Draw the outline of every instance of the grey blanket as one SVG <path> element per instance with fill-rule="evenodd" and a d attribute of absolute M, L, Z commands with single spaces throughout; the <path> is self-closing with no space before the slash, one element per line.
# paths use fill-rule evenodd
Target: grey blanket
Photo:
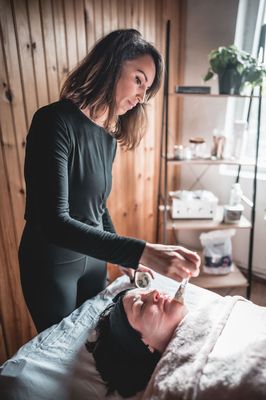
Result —
<path fill-rule="evenodd" d="M 225 399 L 246 400 L 266 399 L 266 308 L 257 306 L 239 297 L 229 297 L 219 298 L 207 305 L 195 309 L 187 315 L 175 333 L 156 369 L 142 399 L 157 400 L 171 399 L 202 400 L 221 400 Z"/>

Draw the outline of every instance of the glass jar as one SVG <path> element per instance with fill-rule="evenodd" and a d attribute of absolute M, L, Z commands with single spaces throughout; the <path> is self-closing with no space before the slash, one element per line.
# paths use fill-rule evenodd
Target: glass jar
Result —
<path fill-rule="evenodd" d="M 193 137 L 189 139 L 190 146 L 192 154 L 192 159 L 195 158 L 203 158 L 205 149 L 205 140 L 201 137 Z"/>
<path fill-rule="evenodd" d="M 184 156 L 183 151 L 184 153 L 184 150 L 183 145 L 174 145 L 174 159 L 179 160 L 183 160 Z"/>

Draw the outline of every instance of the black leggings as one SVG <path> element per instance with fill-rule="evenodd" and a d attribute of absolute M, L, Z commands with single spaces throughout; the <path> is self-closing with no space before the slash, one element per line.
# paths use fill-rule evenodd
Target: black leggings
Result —
<path fill-rule="evenodd" d="M 19 250 L 19 258 L 21 283 L 24 296 L 27 305 L 37 330 L 39 332 L 58 322 L 78 307 L 86 300 L 94 296 L 106 287 L 106 262 L 54 245 L 48 242 L 38 230 L 26 224 L 22 237 Z"/>

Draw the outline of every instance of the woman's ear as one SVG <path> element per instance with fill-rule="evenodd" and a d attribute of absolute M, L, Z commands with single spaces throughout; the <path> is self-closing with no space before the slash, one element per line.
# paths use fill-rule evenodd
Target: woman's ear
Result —
<path fill-rule="evenodd" d="M 151 353 L 153 353 L 155 350 L 152 346 L 148 344 L 146 340 L 143 338 L 141 338 L 141 339 L 145 345 L 147 345 L 148 348 Z"/>

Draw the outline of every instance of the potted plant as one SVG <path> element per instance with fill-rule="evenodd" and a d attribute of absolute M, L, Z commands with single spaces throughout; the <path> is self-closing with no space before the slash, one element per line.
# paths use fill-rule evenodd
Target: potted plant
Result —
<path fill-rule="evenodd" d="M 266 68 L 248 53 L 239 49 L 234 44 L 227 47 L 222 46 L 217 49 L 213 50 L 208 54 L 210 66 L 207 73 L 202 80 L 207 81 L 212 78 L 214 74 L 217 74 L 219 79 L 219 94 L 239 94 L 245 85 L 249 85 L 253 88 L 257 86 L 262 86 L 266 78 Z"/>

